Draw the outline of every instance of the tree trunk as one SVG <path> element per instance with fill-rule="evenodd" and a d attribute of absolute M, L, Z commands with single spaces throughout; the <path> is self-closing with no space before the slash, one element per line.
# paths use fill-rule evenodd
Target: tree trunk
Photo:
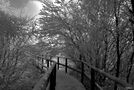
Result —
<path fill-rule="evenodd" d="M 126 77 L 128 84 L 130 81 L 129 80 L 131 72 L 133 65 L 134 52 L 134 29 L 132 28 L 133 40 L 132 38 L 133 42 L 132 41 L 133 45 L 133 50 L 132 54 L 128 63 L 129 63 L 128 66 L 127 70 L 128 72 Z M 133 0 L 131 0 L 132 10 L 132 15 L 133 15 L 134 15 L 134 4 Z M 131 21 L 132 26 L 133 28 L 134 27 L 134 23 L 132 22 Z M 131 17 L 134 17 L 134 16 L 133 16 Z"/>
<path fill-rule="evenodd" d="M 118 77 L 119 77 L 120 69 L 120 53 L 119 40 L 120 37 L 119 32 L 118 23 L 119 25 L 118 18 L 119 8 L 117 8 L 118 6 L 117 7 L 118 3 L 117 5 L 118 2 L 115 0 L 114 2 L 115 6 L 114 4 L 115 13 L 114 11 L 115 15 L 115 23 L 116 27 L 115 25 L 116 33 L 116 49 L 117 59 L 116 68 L 116 72 L 115 76 Z M 117 84 L 115 82 L 114 89 L 115 90 L 117 90 Z"/>

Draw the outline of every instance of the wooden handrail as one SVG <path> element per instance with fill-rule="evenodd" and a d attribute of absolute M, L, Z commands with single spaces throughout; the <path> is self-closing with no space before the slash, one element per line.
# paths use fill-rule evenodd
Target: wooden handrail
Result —
<path fill-rule="evenodd" d="M 82 63 L 83 63 L 95 71 L 98 72 L 103 75 L 112 80 L 118 84 L 123 87 L 127 90 L 134 90 L 134 87 L 126 82 L 127 81 L 122 80 L 119 78 L 113 76 L 105 72 L 104 71 L 97 68 L 93 66 L 86 63 L 87 62 L 82 61 Z M 92 77 L 91 76 L 91 78 L 92 78 Z"/>
<path fill-rule="evenodd" d="M 74 70 L 74 68 L 71 67 L 71 68 L 69 66 L 62 64 L 59 64 L 66 67 L 78 72 L 78 73 L 81 73 L 81 80 L 83 82 L 83 75 L 82 74 L 84 72 L 84 65 L 85 65 L 87 66 L 90 67 L 92 72 L 91 72 L 91 75 L 92 77 L 91 77 L 91 81 L 92 79 L 94 80 L 93 77 L 94 77 L 94 75 L 92 75 L 92 73 L 94 73 L 94 71 L 98 72 L 99 73 L 107 77 L 108 78 L 120 85 L 120 86 L 124 87 L 126 90 L 134 90 L 134 87 L 126 82 L 126 81 L 120 79 L 120 78 L 117 78 L 118 77 L 113 76 L 105 72 L 102 70 L 98 68 L 94 67 L 95 66 L 90 65 L 83 61 L 80 61 L 80 60 L 76 60 L 77 62 L 81 62 L 82 63 L 82 71 L 79 71 L 75 69 L 75 70 Z M 63 57 L 60 57 L 63 58 Z M 67 58 L 65 59 L 66 60 Z M 97 85 L 97 82 L 96 85 Z M 85 64 L 83 65 L 83 64 Z M 66 61 L 65 61 L 66 62 Z M 95 82 L 94 83 L 95 83 Z"/>
<path fill-rule="evenodd" d="M 126 82 L 127 81 L 121 80 L 121 79 L 111 75 L 107 73 L 100 69 L 88 64 L 85 62 L 81 60 L 82 61 L 78 60 L 74 60 L 81 63 L 82 63 L 83 67 L 82 65 L 82 70 L 80 71 L 71 67 L 67 65 L 67 58 L 65 58 L 65 63 L 66 64 L 59 63 L 59 58 L 63 58 L 65 57 L 58 57 L 57 62 L 49 59 L 46 60 L 49 61 L 56 63 L 58 65 L 58 69 L 60 64 L 61 65 L 65 67 L 65 71 L 67 72 L 67 68 L 71 69 L 81 74 L 81 80 L 83 83 L 83 74 L 82 74 L 84 71 L 84 67 L 85 65 L 89 67 L 90 67 L 92 72 L 91 73 L 91 78 L 89 79 L 93 80 L 93 81 L 92 83 L 91 81 L 92 85 L 94 81 L 94 83 L 95 83 L 94 86 L 96 84 L 97 86 L 97 84 L 94 80 L 94 73 L 93 75 L 94 71 L 99 73 L 110 79 L 118 84 L 123 87 L 127 90 L 134 90 L 134 87 Z M 42 56 L 41 58 L 43 58 Z"/>
<path fill-rule="evenodd" d="M 99 90 L 103 90 L 103 88 L 95 82 L 95 86 L 97 86 Z M 90 76 L 85 73 L 84 72 L 84 76 L 88 78 L 90 80 L 91 80 L 91 76 Z"/>
<path fill-rule="evenodd" d="M 34 87 L 33 90 L 47 90 L 45 89 L 49 88 L 49 90 L 55 90 L 56 80 L 56 63 L 54 63 L 54 64 L 45 74 Z M 48 85 L 50 82 L 50 87 L 48 87 Z"/>
<path fill-rule="evenodd" d="M 62 66 L 66 67 L 79 73 L 81 73 L 81 71 L 73 68 L 67 65 L 54 61 L 50 59 L 46 59 L 47 61 L 51 61 L 57 64 L 58 66 L 58 64 Z"/>

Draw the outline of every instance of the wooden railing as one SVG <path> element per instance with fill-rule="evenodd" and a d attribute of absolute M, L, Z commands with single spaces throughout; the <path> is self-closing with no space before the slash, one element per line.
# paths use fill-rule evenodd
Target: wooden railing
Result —
<path fill-rule="evenodd" d="M 57 69 L 60 69 L 60 65 L 64 67 L 65 67 L 65 73 L 69 72 L 68 71 L 68 69 L 70 69 L 77 72 L 79 75 L 80 73 L 81 81 L 84 85 L 84 81 L 85 81 L 84 79 L 85 77 L 89 79 L 90 80 L 89 84 L 90 82 L 90 90 L 103 90 L 103 89 L 100 85 L 96 83 L 95 78 L 95 74 L 96 72 L 106 77 L 107 78 L 108 78 L 125 89 L 126 90 L 134 90 L 134 87 L 126 82 L 127 81 L 122 80 L 119 78 L 113 76 L 107 73 L 102 70 L 99 70 L 101 69 L 95 67 L 91 65 L 86 63 L 86 62 L 78 60 L 77 61 L 78 62 L 81 64 L 81 70 L 76 69 L 68 65 L 68 62 L 69 58 L 65 58 L 65 64 L 61 63 L 60 62 L 60 58 L 64 58 L 62 57 L 57 57 L 57 61 L 56 61 L 49 59 L 46 60 L 47 64 L 47 68 L 48 67 L 51 65 L 49 64 L 53 62 L 56 64 L 47 72 L 49 73 L 46 73 L 43 80 L 39 81 L 40 82 L 44 83 L 44 87 L 46 88 L 47 84 L 48 86 L 48 81 L 50 81 L 50 86 L 51 88 L 51 84 L 53 85 L 55 85 L 55 83 L 53 84 L 51 82 L 52 76 L 51 77 L 51 73 L 53 73 L 54 72 L 54 74 L 53 74 L 52 75 L 54 75 L 55 75 L 53 79 L 55 79 L 52 81 L 55 81 L 56 75 L 55 73 L 56 73 L 56 66 L 57 64 Z M 89 67 L 88 68 L 90 72 L 90 75 L 87 75 L 85 71 L 85 67 Z M 36 86 L 34 87 L 38 87 L 40 86 L 39 84 Z M 41 89 L 33 89 L 36 90 L 43 90 Z M 43 61 L 43 59 L 45 58 L 41 57 Z M 49 90 L 53 90 L 55 89 L 51 89 Z M 45 81 L 46 83 L 43 82 Z M 42 89 L 45 90 L 46 90 L 46 89 Z M 76 60 L 74 61 L 76 62 Z"/>
<path fill-rule="evenodd" d="M 33 90 L 55 90 L 56 82 L 56 63 L 54 63 L 51 68 L 49 68 L 47 72 L 45 74 L 38 82 L 34 87 Z"/>
<path fill-rule="evenodd" d="M 64 57 L 57 57 L 57 62 L 54 63 L 57 63 L 58 70 L 60 66 L 60 65 L 65 67 L 65 71 L 67 74 L 68 70 L 69 69 L 70 69 L 77 72 L 79 75 L 80 73 L 81 79 L 81 81 L 84 85 L 84 79 L 85 77 L 89 79 L 90 79 L 90 83 L 91 85 L 90 86 L 91 90 L 97 90 L 95 89 L 99 90 L 103 90 L 103 89 L 100 85 L 96 83 L 95 78 L 95 73 L 98 73 L 113 81 L 113 82 L 122 87 L 126 90 L 134 90 L 134 87 L 133 86 L 129 84 L 125 81 L 121 79 L 109 74 L 109 73 L 104 72 L 104 71 L 89 64 L 88 64 L 85 62 L 81 60 L 77 60 L 77 61 L 75 59 L 75 62 L 78 62 L 81 63 L 81 70 L 78 70 L 74 68 L 69 66 L 68 63 L 68 61 L 71 59 L 67 58 L 64 58 L 65 62 L 65 64 L 60 63 L 60 60 L 59 59 Z M 87 75 L 85 72 L 85 67 L 89 67 L 88 68 L 90 72 L 90 75 Z M 49 61 L 51 61 L 50 59 Z M 71 61 L 73 61 L 72 59 Z"/>

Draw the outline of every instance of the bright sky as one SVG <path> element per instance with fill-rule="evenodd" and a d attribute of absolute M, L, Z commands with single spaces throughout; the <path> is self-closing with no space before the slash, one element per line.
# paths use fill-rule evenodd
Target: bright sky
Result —
<path fill-rule="evenodd" d="M 38 14 L 40 11 L 42 7 L 42 6 L 41 2 L 40 2 L 36 0 L 5 0 L 7 1 L 3 0 L 0 0 L 0 9 L 2 6 L 2 9 L 13 14 L 18 15 L 22 14 L 23 17 L 23 15 L 28 16 L 33 16 L 38 15 Z"/>
<path fill-rule="evenodd" d="M 15 9 L 11 9 L 9 10 L 8 8 L 4 9 L 11 13 L 16 15 L 27 16 L 28 16 L 32 17 L 38 15 L 41 9 L 42 9 L 42 5 L 41 2 L 40 2 L 37 0 L 7 0 L 5 1 L 9 1 L 7 5 L 8 6 L 10 6 Z M 55 2 L 55 0 L 51 0 L 49 1 Z M 3 2 L 6 0 L 0 0 L 0 2 L 3 1 Z M 2 4 L 0 4 L 0 5 L 4 5 Z M 70 0 L 65 0 L 68 1 Z"/>
<path fill-rule="evenodd" d="M 29 1 L 26 6 L 25 8 L 26 14 L 28 14 L 30 16 L 34 16 L 38 14 L 42 8 L 42 4 L 38 1 Z"/>
<path fill-rule="evenodd" d="M 38 1 L 29 1 L 26 5 L 23 10 L 24 10 L 25 15 L 32 16 L 38 15 L 40 11 L 42 8 L 42 4 Z"/>

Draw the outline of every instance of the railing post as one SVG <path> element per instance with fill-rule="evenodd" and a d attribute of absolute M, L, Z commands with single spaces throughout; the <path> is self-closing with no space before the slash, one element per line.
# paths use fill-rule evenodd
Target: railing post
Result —
<path fill-rule="evenodd" d="M 52 61 L 50 61 L 50 66 L 52 66 Z"/>
<path fill-rule="evenodd" d="M 49 61 L 49 65 L 52 66 L 52 61 Z M 50 55 L 49 59 L 52 60 L 52 57 Z"/>
<path fill-rule="evenodd" d="M 42 69 L 43 71 L 44 61 L 43 56 L 42 58 Z"/>
<path fill-rule="evenodd" d="M 91 67 L 91 90 L 95 90 L 95 72 Z"/>
<path fill-rule="evenodd" d="M 56 64 L 50 76 L 50 85 L 49 90 L 55 90 L 56 82 Z"/>
<path fill-rule="evenodd" d="M 85 63 L 81 62 L 81 81 L 83 84 L 84 76 L 84 64 Z"/>
<path fill-rule="evenodd" d="M 65 71 L 67 74 L 67 57 L 65 60 Z"/>
<path fill-rule="evenodd" d="M 54 73 L 54 88 L 56 85 L 56 66 L 55 64 Z"/>
<path fill-rule="evenodd" d="M 59 57 L 57 57 L 57 61 L 58 65 L 57 66 L 59 71 Z"/>
<path fill-rule="evenodd" d="M 40 65 L 39 60 L 40 62 L 40 57 L 37 57 L 38 61 L 38 67 Z"/>
<path fill-rule="evenodd" d="M 45 61 L 47 62 L 47 66 L 49 69 L 49 60 Z"/>

